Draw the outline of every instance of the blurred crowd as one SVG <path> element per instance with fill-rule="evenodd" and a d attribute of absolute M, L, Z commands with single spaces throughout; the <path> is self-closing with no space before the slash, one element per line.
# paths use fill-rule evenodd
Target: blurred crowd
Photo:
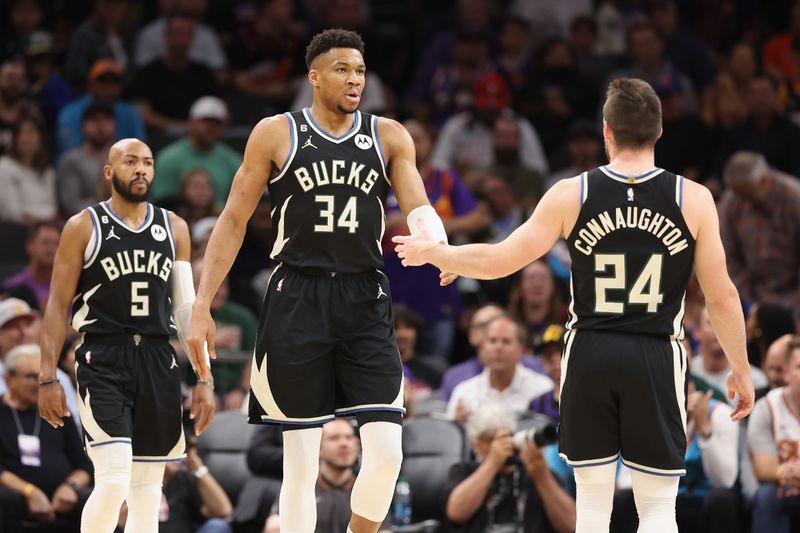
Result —
<path fill-rule="evenodd" d="M 263 117 L 312 104 L 303 56 L 308 39 L 322 28 L 339 27 L 359 31 L 366 43 L 367 80 L 361 110 L 400 119 L 415 141 L 418 171 L 453 243 L 496 242 L 523 223 L 552 184 L 606 163 L 601 131 L 601 105 L 608 82 L 621 75 L 648 80 L 662 101 L 664 133 L 656 146 L 656 164 L 709 187 L 718 203 L 721 235 L 747 320 L 748 353 L 760 399 L 748 424 L 732 425 L 725 385 L 727 363 L 710 324 L 699 285 L 693 279 L 685 300 L 686 342 L 691 349 L 687 467 L 678 501 L 680 531 L 797 531 L 800 525 L 800 340 L 800 205 L 800 2 L 785 0 L 445 0 L 434 2 L 391 0 L 0 0 L 0 375 L 0 520 L 18 519 L 27 527 L 75 528 L 79 508 L 91 483 L 91 467 L 81 450 L 74 367 L 75 337 L 63 346 L 59 378 L 67 388 L 73 426 L 60 432 L 35 421 L 37 344 L 62 224 L 68 217 L 111 195 L 102 171 L 110 144 L 123 137 L 138 137 L 150 145 L 157 160 L 151 200 L 185 218 L 192 232 L 194 280 L 199 280 L 206 242 L 226 199 L 250 129 Z M 569 301 L 569 257 L 564 244 L 509 278 L 492 281 L 463 280 L 442 289 L 434 267 L 403 269 L 392 249 L 391 236 L 409 231 L 393 195 L 386 202 L 385 270 L 395 304 L 397 340 L 406 375 L 406 404 L 410 417 L 440 417 L 462 428 L 474 453 L 454 466 L 442 486 L 438 519 L 456 531 L 481 531 L 522 520 L 525 531 L 571 531 L 574 527 L 574 482 L 552 443 L 514 439 L 515 428 L 538 416 L 557 422 L 563 328 Z M 166 474 L 162 531 L 229 531 L 276 531 L 277 510 L 271 507 L 280 483 L 280 432 L 258 428 L 246 453 L 251 473 L 264 482 L 256 489 L 224 494 L 196 451 Z M 242 249 L 212 304 L 220 356 L 213 369 L 221 411 L 245 411 L 259 303 L 273 265 L 270 197 L 265 193 L 248 226 Z M 323 441 L 323 475 L 318 490 L 333 522 L 342 512 L 357 456 L 357 436 L 348 425 L 333 423 Z M 613 531 L 636 531 L 636 516 L 625 468 L 620 468 Z M 21 438 L 41 429 L 42 449 L 32 459 Z M 194 380 L 185 362 L 187 390 Z M 476 476 L 486 481 L 476 495 Z"/>

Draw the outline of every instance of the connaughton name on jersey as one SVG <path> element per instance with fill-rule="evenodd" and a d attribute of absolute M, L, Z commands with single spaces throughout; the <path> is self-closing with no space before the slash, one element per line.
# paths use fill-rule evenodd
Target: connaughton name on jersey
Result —
<path fill-rule="evenodd" d="M 168 281 L 173 264 L 172 259 L 163 255 L 162 253 L 148 250 L 136 249 L 130 251 L 126 250 L 121 252 L 117 252 L 114 256 L 108 256 L 101 259 L 100 263 L 109 280 L 112 281 L 119 277 L 134 273 L 146 273 L 155 275 L 159 277 L 164 281 Z"/>
<path fill-rule="evenodd" d="M 577 233 L 579 239 L 574 240 L 574 248 L 588 256 L 591 255 L 593 247 L 605 236 L 619 229 L 637 229 L 646 231 L 659 238 L 666 247 L 671 256 L 676 254 L 688 248 L 688 242 L 681 229 L 668 218 L 647 208 L 640 209 L 634 205 L 623 208 L 619 207 L 613 210 L 605 211 L 590 220 Z"/>
<path fill-rule="evenodd" d="M 294 174 L 305 193 L 317 186 L 332 184 L 346 184 L 360 189 L 368 195 L 380 175 L 375 169 L 369 169 L 365 177 L 361 175 L 367 165 L 353 161 L 350 165 L 349 171 L 345 170 L 347 162 L 343 160 L 314 161 L 311 165 L 313 174 L 303 165 L 294 170 Z"/>

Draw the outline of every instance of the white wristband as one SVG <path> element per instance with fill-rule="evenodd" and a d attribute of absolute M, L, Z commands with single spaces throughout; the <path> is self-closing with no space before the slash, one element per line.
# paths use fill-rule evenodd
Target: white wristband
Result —
<path fill-rule="evenodd" d="M 199 479 L 203 477 L 210 472 L 206 465 L 203 465 L 197 469 L 193 474 L 197 479 Z"/>
<path fill-rule="evenodd" d="M 427 204 L 418 207 L 411 211 L 407 218 L 407 222 L 411 235 L 415 235 L 427 231 L 434 242 L 448 243 L 447 234 L 441 219 L 432 206 Z"/>

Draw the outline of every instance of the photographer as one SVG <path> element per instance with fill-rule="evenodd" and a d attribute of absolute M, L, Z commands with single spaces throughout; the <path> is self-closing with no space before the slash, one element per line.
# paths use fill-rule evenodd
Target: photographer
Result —
<path fill-rule="evenodd" d="M 448 484 L 449 493 L 446 506 L 446 515 L 454 530 L 463 533 L 516 533 L 573 532 L 576 526 L 576 503 L 563 488 L 548 467 L 545 459 L 537 446 L 531 441 L 511 438 L 516 426 L 514 415 L 495 403 L 478 408 L 468 420 L 467 433 L 477 461 L 453 465 Z M 517 450 L 515 441 L 521 444 Z"/>

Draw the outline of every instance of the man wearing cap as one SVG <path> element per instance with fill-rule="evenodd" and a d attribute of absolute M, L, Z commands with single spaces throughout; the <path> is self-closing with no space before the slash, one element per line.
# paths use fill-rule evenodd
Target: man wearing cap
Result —
<path fill-rule="evenodd" d="M 6 381 L 2 379 L 4 374 L 4 360 L 9 351 L 20 345 L 38 342 L 41 323 L 39 316 L 25 301 L 15 298 L 8 298 L 0 302 L 0 396 L 7 391 Z M 56 374 L 59 382 L 64 387 L 67 407 L 70 411 L 72 420 L 80 427 L 80 421 L 78 415 L 78 407 L 77 396 L 69 376 L 58 367 Z"/>
<path fill-rule="evenodd" d="M 238 153 L 219 140 L 228 119 L 228 112 L 225 104 L 221 99 L 214 96 L 203 96 L 194 102 L 190 108 L 187 136 L 163 148 L 156 159 L 156 173 L 158 177 L 153 186 L 153 195 L 158 200 L 178 194 L 181 177 L 189 170 L 200 168 L 208 172 L 214 184 L 215 194 L 215 202 L 219 205 L 224 205 L 230 190 L 232 179 L 242 160 Z"/>
<path fill-rule="evenodd" d="M 87 94 L 64 107 L 58 118 L 56 134 L 56 153 L 57 159 L 68 149 L 80 146 L 84 139 L 84 135 L 81 129 L 83 114 L 92 102 L 97 102 L 112 106 L 114 111 L 115 127 L 114 139 L 133 138 L 145 139 L 145 133 L 144 124 L 141 116 L 135 106 L 128 102 L 121 100 L 123 85 L 123 67 L 113 59 L 103 58 L 95 62 L 88 74 L 87 89 Z"/>
<path fill-rule="evenodd" d="M 57 188 L 60 207 L 62 214 L 70 216 L 95 203 L 98 199 L 103 167 L 107 159 L 107 152 L 114 137 L 116 124 L 113 107 L 102 102 L 93 102 L 84 111 L 82 119 L 82 130 L 85 140 L 80 146 L 65 152 L 58 163 L 57 172 Z"/>
<path fill-rule="evenodd" d="M 455 168 L 462 171 L 471 167 L 489 167 L 494 161 L 494 150 L 492 132 L 495 122 L 501 115 L 511 117 L 519 124 L 521 161 L 524 166 L 543 174 L 547 173 L 547 160 L 535 129 L 526 119 L 517 115 L 509 108 L 510 102 L 509 90 L 505 81 L 499 74 L 491 73 L 482 76 L 475 82 L 473 98 L 473 110 L 460 113 L 448 119 L 442 128 L 432 156 L 432 164 L 438 168 Z"/>

